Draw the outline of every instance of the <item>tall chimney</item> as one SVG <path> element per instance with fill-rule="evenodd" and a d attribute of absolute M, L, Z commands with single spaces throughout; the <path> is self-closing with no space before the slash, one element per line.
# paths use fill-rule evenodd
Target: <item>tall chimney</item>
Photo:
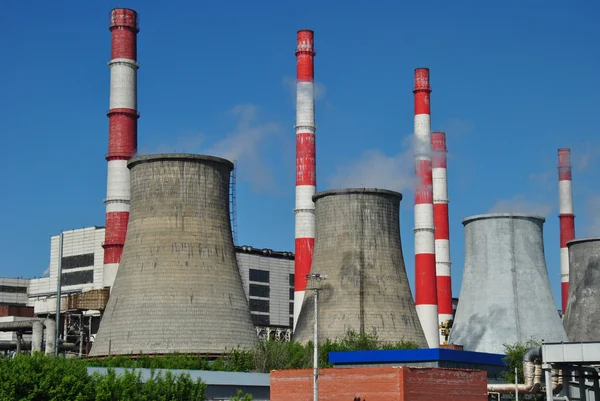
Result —
<path fill-rule="evenodd" d="M 430 97 L 429 68 L 416 68 L 414 74 L 414 101 L 415 169 L 416 180 L 414 217 L 415 247 L 415 305 L 429 348 L 438 348 L 440 338 L 438 320 L 435 249 L 432 179 L 430 115 Z"/>
<path fill-rule="evenodd" d="M 567 243 L 575 238 L 574 217 L 574 212 L 572 192 L 571 159 L 570 148 L 560 148 L 558 152 L 559 195 L 560 242 L 561 278 L 561 304 L 563 316 L 566 313 L 568 297 L 569 277 L 569 256 Z"/>
<path fill-rule="evenodd" d="M 297 90 L 296 113 L 296 187 L 295 220 L 295 249 L 294 312 L 293 325 L 295 330 L 297 320 L 301 310 L 307 284 L 307 276 L 310 272 L 314 245 L 315 229 L 315 207 L 312 197 L 315 193 L 316 187 L 315 131 L 316 130 L 314 112 L 314 67 L 313 60 L 315 55 L 314 46 L 314 32 L 310 30 L 299 30 L 297 34 L 297 49 L 295 53 L 297 60 Z"/>
<path fill-rule="evenodd" d="M 447 181 L 447 157 L 446 136 L 444 132 L 434 132 L 431 134 L 432 154 L 432 164 L 433 198 L 435 250 L 437 291 L 438 318 L 441 325 L 446 325 L 448 321 L 453 321 L 452 298 L 451 275 L 451 266 L 449 242 L 448 192 Z M 445 337 L 440 335 L 440 343 L 446 342 Z"/>
<path fill-rule="evenodd" d="M 108 162 L 107 195 L 105 200 L 106 208 L 105 240 L 103 245 L 104 251 L 104 261 L 103 282 L 104 286 L 111 286 L 114 281 L 124 246 L 129 215 L 130 191 L 130 174 L 127 166 L 127 162 L 137 150 L 137 120 L 139 116 L 137 109 L 137 49 L 136 36 L 139 31 L 137 12 L 131 9 L 123 8 L 116 8 L 111 11 L 110 31 L 112 36 L 111 59 L 108 64 L 110 68 L 110 109 L 108 113 L 109 121 L 109 144 L 106 158 Z"/>

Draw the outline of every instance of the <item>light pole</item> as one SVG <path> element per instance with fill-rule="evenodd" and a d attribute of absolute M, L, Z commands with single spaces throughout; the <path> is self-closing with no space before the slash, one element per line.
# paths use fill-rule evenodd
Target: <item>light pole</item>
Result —
<path fill-rule="evenodd" d="M 316 284 L 313 285 L 311 289 L 314 290 L 314 345 L 313 368 L 314 376 L 313 395 L 314 401 L 318 401 L 318 292 L 320 289 L 318 285 L 322 279 L 323 280 L 327 279 L 327 275 L 323 275 L 317 273 L 307 274 L 307 278 L 310 279 L 316 280 Z"/>

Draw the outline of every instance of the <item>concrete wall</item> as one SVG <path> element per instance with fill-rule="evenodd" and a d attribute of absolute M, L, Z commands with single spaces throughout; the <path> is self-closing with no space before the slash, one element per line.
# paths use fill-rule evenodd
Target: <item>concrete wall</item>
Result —
<path fill-rule="evenodd" d="M 531 339 L 551 341 L 567 341 L 551 290 L 546 267 L 543 240 L 543 229 L 544 217 L 514 214 L 489 214 L 470 217 L 462 221 L 465 227 L 465 263 L 459 303 L 449 341 L 454 344 L 463 345 L 465 350 L 500 354 L 504 353 L 504 344 L 524 343 Z"/>
<path fill-rule="evenodd" d="M 392 401 L 481 401 L 488 400 L 486 372 L 473 370 L 405 367 L 378 367 L 373 368 L 321 369 L 319 379 L 319 399 L 325 401 L 329 400 Z M 311 401 L 313 397 L 313 371 L 309 369 L 297 370 L 271 371 L 271 401 Z"/>
<path fill-rule="evenodd" d="M 600 238 L 589 238 L 587 239 L 579 239 L 568 242 L 570 271 L 569 276 L 569 294 L 566 312 L 563 323 L 570 341 L 600 341 Z"/>
<path fill-rule="evenodd" d="M 131 206 L 126 241 L 116 278 L 90 355 L 142 353 L 146 354 L 179 352 L 186 353 L 222 353 L 234 347 L 253 347 L 257 340 L 235 255 L 229 216 L 229 181 L 232 164 L 225 160 L 205 156 L 168 154 L 136 157 L 127 163 L 131 171 Z"/>
<path fill-rule="evenodd" d="M 405 268 L 400 236 L 399 210 L 401 194 L 392 191 L 373 189 L 348 189 L 322 192 L 315 195 L 316 234 L 311 273 L 327 274 L 328 278 L 320 283 L 322 290 L 319 296 L 319 342 L 329 339 L 343 338 L 350 328 L 358 333 L 377 334 L 379 340 L 387 342 L 412 341 L 422 347 L 428 347 L 415 307 Z M 304 343 L 313 339 L 314 303 L 314 292 L 310 289 L 315 283 L 309 282 L 303 304 L 294 333 L 294 339 Z"/>

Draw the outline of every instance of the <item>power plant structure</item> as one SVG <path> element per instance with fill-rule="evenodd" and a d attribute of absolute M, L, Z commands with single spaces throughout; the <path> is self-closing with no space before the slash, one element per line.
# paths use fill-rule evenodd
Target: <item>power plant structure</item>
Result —
<path fill-rule="evenodd" d="M 220 158 L 189 154 L 161 154 L 135 157 L 128 162 L 131 176 L 131 212 L 123 257 L 90 355 L 95 356 L 140 353 L 144 354 L 187 353 L 219 354 L 238 346 L 245 348 L 252 347 L 258 339 L 253 326 L 236 259 L 229 216 L 229 181 L 233 163 Z"/>
<path fill-rule="evenodd" d="M 318 341 L 341 339 L 351 330 L 361 334 L 376 334 L 379 340 L 386 342 L 413 341 L 421 347 L 427 347 L 427 342 L 417 315 L 405 269 L 400 236 L 399 208 L 402 197 L 401 193 L 380 189 L 342 189 L 316 193 L 313 197 L 315 203 L 316 229 L 315 247 L 310 275 L 317 274 L 327 277 L 318 290 Z M 314 282 L 310 280 L 295 330 L 294 340 L 305 343 L 313 339 L 314 303 Z"/>
<path fill-rule="evenodd" d="M 440 335 L 438 317 L 435 250 L 432 169 L 430 106 L 430 95 L 431 91 L 428 68 L 417 68 L 414 72 L 414 120 L 415 194 L 414 217 L 415 271 L 415 302 L 418 315 L 430 348 L 437 348 L 440 343 Z"/>
<path fill-rule="evenodd" d="M 125 8 L 116 8 L 111 11 L 110 29 L 112 38 L 110 69 L 110 109 L 108 113 L 109 121 L 109 143 L 106 158 L 108 165 L 106 208 L 106 227 L 104 245 L 104 275 L 107 283 L 112 282 L 117 272 L 123 250 L 127 229 L 130 207 L 130 183 L 127 162 L 137 150 L 137 122 L 139 115 L 137 111 L 137 70 L 139 66 L 137 62 L 137 35 L 139 31 L 137 11 Z"/>
<path fill-rule="evenodd" d="M 463 220 L 465 231 L 465 264 L 458 306 L 450 335 L 450 343 L 463 345 L 465 350 L 481 352 L 504 354 L 503 344 L 525 343 L 529 340 L 568 341 L 552 295 L 546 266 L 543 242 L 543 217 L 531 215 L 508 213 L 498 213 L 473 216 Z"/>
<path fill-rule="evenodd" d="M 560 238 L 560 256 L 561 278 L 561 309 L 564 317 L 567 307 L 567 303 L 569 296 L 569 269 L 570 271 L 569 252 L 567 243 L 575 238 L 573 195 L 572 196 L 571 151 L 567 148 L 558 149 L 559 200 Z"/>
<path fill-rule="evenodd" d="M 440 333 L 440 344 L 447 344 L 449 332 L 453 318 L 451 275 L 451 265 L 449 239 L 449 229 L 447 171 L 447 157 L 446 134 L 442 132 L 433 132 L 431 136 L 432 152 L 432 174 L 433 200 L 435 252 L 436 270 L 437 300 Z"/>
<path fill-rule="evenodd" d="M 600 341 L 600 238 L 583 238 L 574 240 L 568 242 L 569 260 L 570 271 L 569 276 L 569 297 L 563 322 L 569 341 L 577 342 Z"/>
<path fill-rule="evenodd" d="M 316 53 L 314 49 L 314 32 L 310 30 L 299 30 L 297 34 L 297 48 L 295 53 L 297 60 L 297 87 L 296 110 L 296 198 L 294 211 L 295 215 L 295 272 L 294 295 L 294 326 L 300 312 L 305 293 L 307 282 L 306 276 L 310 271 L 314 246 L 315 230 L 315 208 L 312 198 L 316 190 L 316 159 L 315 136 L 316 129 L 314 99 L 314 57 Z"/>

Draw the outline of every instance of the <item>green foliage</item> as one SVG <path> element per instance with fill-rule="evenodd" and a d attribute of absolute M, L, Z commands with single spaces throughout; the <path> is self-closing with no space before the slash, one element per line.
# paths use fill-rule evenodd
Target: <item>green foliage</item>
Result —
<path fill-rule="evenodd" d="M 297 342 L 284 342 L 273 339 L 260 341 L 253 350 L 245 350 L 237 348 L 227 352 L 221 357 L 213 360 L 197 355 L 173 354 L 161 356 L 153 356 L 141 355 L 134 358 L 130 356 L 115 356 L 102 359 L 88 359 L 89 366 L 163 369 L 188 369 L 245 372 L 268 372 L 275 370 L 311 368 L 313 363 L 313 342 L 303 345 Z M 327 340 L 319 346 L 319 367 L 331 367 L 328 361 L 328 353 L 338 351 L 375 350 L 392 350 L 419 349 L 418 345 L 414 342 L 402 341 L 395 343 L 380 342 L 376 334 L 360 333 L 349 330 L 344 338 L 335 341 Z"/>
<path fill-rule="evenodd" d="M 231 401 L 252 401 L 253 399 L 253 398 L 251 394 L 242 394 L 244 393 L 240 390 L 238 390 L 237 393 L 237 395 L 231 398 Z"/>
<path fill-rule="evenodd" d="M 502 377 L 506 382 L 513 383 L 515 379 L 514 374 L 516 367 L 518 374 L 518 383 L 524 383 L 523 364 L 523 358 L 525 353 L 529 348 L 542 346 L 540 342 L 532 338 L 523 344 L 519 343 L 511 344 L 503 344 L 506 356 L 503 359 L 506 365 L 506 371 L 502 373 Z"/>
<path fill-rule="evenodd" d="M 140 373 L 128 372 L 118 377 L 113 370 L 109 369 L 106 375 L 99 374 L 87 375 L 87 361 L 76 359 L 67 359 L 56 357 L 50 357 L 37 353 L 31 355 L 20 355 L 13 358 L 0 358 L 0 400 L 41 401 L 147 401 L 153 400 L 164 401 L 200 401 L 205 400 L 206 385 L 200 380 L 192 381 L 188 375 L 173 376 L 170 372 L 163 376 L 153 374 L 148 381 L 142 382 Z"/>

